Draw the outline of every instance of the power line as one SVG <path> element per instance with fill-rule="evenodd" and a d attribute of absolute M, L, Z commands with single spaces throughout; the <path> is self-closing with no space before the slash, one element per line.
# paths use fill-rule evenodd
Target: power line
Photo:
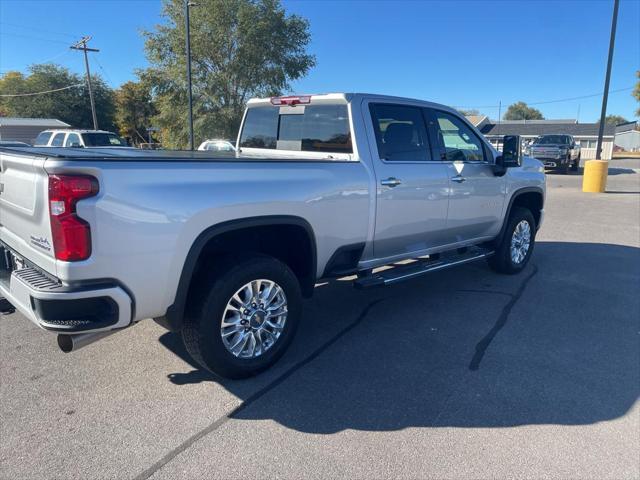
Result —
<path fill-rule="evenodd" d="M 48 43 L 52 42 L 64 44 L 67 44 L 67 42 L 60 40 L 55 39 L 45 38 L 34 36 L 3 31 L 0 34 L 0 35 L 4 35 L 13 36 L 32 39 L 37 40 Z"/>
<path fill-rule="evenodd" d="M 16 94 L 0 94 L 0 97 L 20 97 L 33 96 L 51 93 L 57 92 L 77 87 L 84 85 L 84 81 L 83 83 L 79 83 L 56 89 L 49 90 L 45 91 L 28 93 Z"/>
<path fill-rule="evenodd" d="M 44 64 L 52 62 L 52 61 L 57 59 L 70 53 L 67 49 L 64 51 L 59 53 L 54 56 L 49 58 L 45 60 L 40 61 L 31 63 L 30 65 L 39 64 Z M 30 66 L 25 66 L 27 67 L 17 68 L 13 68 L 15 69 L 10 68 L 2 70 L 3 73 L 6 73 L 10 71 L 18 71 L 27 69 Z"/>
<path fill-rule="evenodd" d="M 539 105 L 564 102 L 583 99 L 597 97 L 604 95 L 601 93 L 593 93 L 595 94 L 582 95 L 584 96 L 569 97 L 560 99 L 544 101 L 532 102 L 525 102 L 528 106 L 535 105 Z M 455 108 L 471 109 L 473 108 L 477 109 L 484 108 L 497 108 L 500 106 L 496 104 L 496 105 L 469 106 L 456 106 Z M 615 93 L 632 90 L 635 87 L 620 88 L 622 89 L 611 90 L 610 93 Z"/>
<path fill-rule="evenodd" d="M 1 21 L 0 22 L 1 25 L 5 25 L 11 27 L 29 30 L 38 32 L 51 34 L 53 35 L 64 36 L 72 38 L 77 38 L 79 35 L 75 34 L 51 30 L 46 30 L 39 27 L 30 26 L 17 24 L 9 22 Z"/>

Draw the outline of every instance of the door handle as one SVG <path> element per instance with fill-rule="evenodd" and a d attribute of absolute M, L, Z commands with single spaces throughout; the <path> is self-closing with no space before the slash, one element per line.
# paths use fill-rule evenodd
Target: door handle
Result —
<path fill-rule="evenodd" d="M 390 178 L 385 179 L 380 182 L 383 186 L 395 187 L 401 184 L 401 180 L 398 179 L 394 177 L 388 177 Z"/>
<path fill-rule="evenodd" d="M 467 180 L 466 179 L 466 178 L 460 175 L 458 175 L 456 176 L 451 178 L 451 181 L 458 183 L 462 183 Z"/>

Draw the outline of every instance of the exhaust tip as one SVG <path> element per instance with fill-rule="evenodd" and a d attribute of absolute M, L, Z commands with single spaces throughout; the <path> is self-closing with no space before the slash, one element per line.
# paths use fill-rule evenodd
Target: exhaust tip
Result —
<path fill-rule="evenodd" d="M 73 341 L 72 336 L 64 334 L 59 334 L 57 337 L 57 342 L 60 349 L 65 353 L 69 353 L 73 351 Z"/>

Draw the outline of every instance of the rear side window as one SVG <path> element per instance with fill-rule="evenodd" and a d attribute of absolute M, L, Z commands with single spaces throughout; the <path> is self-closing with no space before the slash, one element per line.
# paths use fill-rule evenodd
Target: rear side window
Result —
<path fill-rule="evenodd" d="M 380 158 L 389 161 L 429 161 L 429 148 L 425 123 L 421 110 L 416 107 L 398 105 L 372 104 L 370 107 Z"/>
<path fill-rule="evenodd" d="M 81 144 L 79 135 L 75 133 L 70 133 L 67 137 L 64 144 L 65 147 L 78 146 L 82 145 Z"/>
<path fill-rule="evenodd" d="M 65 136 L 65 133 L 57 133 L 53 138 L 52 143 L 51 141 L 51 146 L 57 146 L 55 147 L 61 146 L 63 145 L 63 141 Z"/>
<path fill-rule="evenodd" d="M 239 145 L 246 148 L 258 148 L 312 152 L 353 153 L 348 115 L 347 105 L 307 105 L 293 107 L 274 107 L 270 106 L 250 108 L 247 113 Z"/>
<path fill-rule="evenodd" d="M 34 144 L 34 146 L 47 146 L 50 138 L 52 134 L 52 132 L 48 132 L 44 131 L 46 132 L 41 132 L 36 138 Z"/>

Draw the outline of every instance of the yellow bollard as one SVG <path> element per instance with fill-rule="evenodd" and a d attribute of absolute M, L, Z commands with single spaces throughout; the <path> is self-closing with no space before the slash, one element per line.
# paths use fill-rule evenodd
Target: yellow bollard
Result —
<path fill-rule="evenodd" d="M 585 162 L 582 192 L 602 193 L 605 192 L 607 182 L 608 168 L 608 161 L 604 160 L 590 160 Z"/>

